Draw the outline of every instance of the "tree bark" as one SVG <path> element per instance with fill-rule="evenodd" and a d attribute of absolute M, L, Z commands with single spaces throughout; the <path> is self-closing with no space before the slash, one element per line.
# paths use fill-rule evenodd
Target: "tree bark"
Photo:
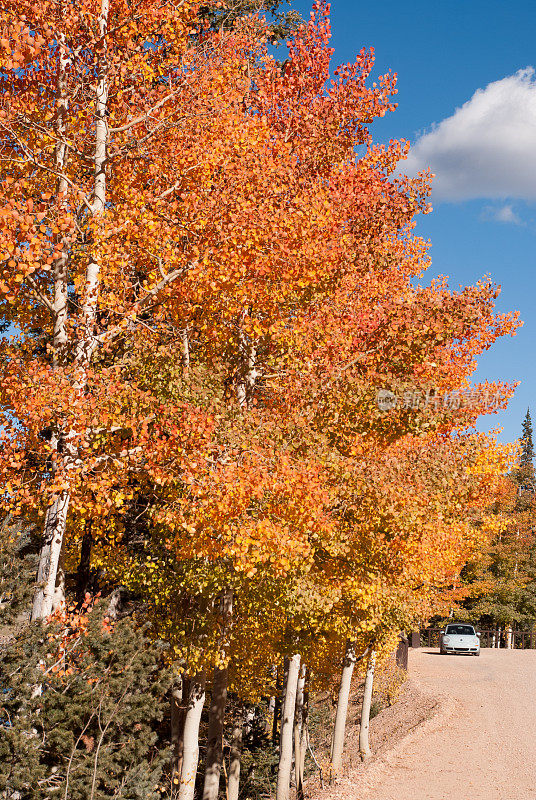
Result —
<path fill-rule="evenodd" d="M 57 571 L 55 584 L 52 599 L 52 605 L 51 609 L 52 613 L 59 609 L 65 605 L 65 557 L 63 545 L 59 551 Z"/>
<path fill-rule="evenodd" d="M 64 532 L 61 527 L 66 521 L 69 497 L 64 495 L 55 499 L 47 509 L 45 517 L 43 536 L 43 544 L 40 551 L 37 579 L 37 588 L 34 594 L 31 620 L 42 619 L 48 616 L 52 611 L 60 553 L 57 550 L 58 540 L 61 548 Z M 67 149 L 65 144 L 66 122 L 68 107 L 67 84 L 67 70 L 69 59 L 64 37 L 59 37 L 58 70 L 56 84 L 55 130 L 56 140 L 54 157 L 56 169 L 58 173 L 57 194 L 59 208 L 65 206 L 68 185 L 63 175 L 67 158 Z M 67 341 L 68 255 L 65 244 L 53 266 L 54 285 L 53 316 L 53 369 L 57 366 L 59 361 L 64 359 Z M 52 470 L 54 473 L 58 450 L 59 436 L 54 432 L 52 440 Z M 66 505 L 64 516 L 62 506 Z"/>
<path fill-rule="evenodd" d="M 241 409 L 246 409 L 250 402 L 254 391 L 256 378 L 258 374 L 256 368 L 256 357 L 257 353 L 255 344 L 249 340 L 245 333 L 240 328 L 238 345 L 239 357 L 239 363 L 238 376 L 236 390 L 238 403 Z"/>
<path fill-rule="evenodd" d="M 117 586 L 112 592 L 108 600 L 108 605 L 107 616 L 112 620 L 117 620 L 123 608 L 123 598 L 125 587 L 121 586 Z"/>
<path fill-rule="evenodd" d="M 63 492 L 51 505 L 48 509 L 45 517 L 44 542 L 40 552 L 37 580 L 37 589 L 34 595 L 33 606 L 31 617 L 32 621 L 48 617 L 52 613 L 62 546 L 66 525 L 70 496 L 67 492 Z"/>
<path fill-rule="evenodd" d="M 304 793 L 305 760 L 309 742 L 309 732 L 308 728 L 309 712 L 309 672 L 307 669 L 305 680 L 302 713 L 302 724 L 300 736 L 300 750 L 301 760 L 300 767 L 301 789 L 301 797 L 297 800 L 303 800 Z"/>
<path fill-rule="evenodd" d="M 336 714 L 332 739 L 331 756 L 331 778 L 336 777 L 340 771 L 344 746 L 346 721 L 348 708 L 352 677 L 356 661 L 355 642 L 348 641 L 346 648 L 341 675 Z"/>
<path fill-rule="evenodd" d="M 226 703 L 227 699 L 227 686 L 228 672 L 227 668 L 215 668 L 214 671 L 211 701 L 209 711 L 208 736 L 203 793 L 203 800 L 218 800 L 219 786 L 222 763 L 223 745 L 223 729 Z"/>
<path fill-rule="evenodd" d="M 305 737 L 305 727 L 307 722 L 306 696 L 305 692 L 307 671 L 305 665 L 301 664 L 297 685 L 296 702 L 294 724 L 294 743 L 295 773 L 296 795 L 299 800 L 303 800 L 304 793 L 303 788 L 305 753 L 306 738 Z"/>
<path fill-rule="evenodd" d="M 55 131 L 57 139 L 55 149 L 55 165 L 58 176 L 58 182 L 57 189 L 60 209 L 65 207 L 68 185 L 64 175 L 68 152 L 65 142 L 67 115 L 69 105 L 67 91 L 67 69 L 70 59 L 65 43 L 65 36 L 60 36 L 59 41 L 59 50 Z M 69 256 L 67 239 L 63 236 L 60 256 L 54 261 L 54 298 L 53 302 L 54 316 L 53 341 L 53 367 L 65 361 L 68 338 L 66 325 L 68 313 L 68 270 Z"/>
<path fill-rule="evenodd" d="M 98 62 L 95 101 L 95 146 L 93 162 L 94 174 L 94 183 L 91 213 L 94 218 L 99 217 L 106 209 L 106 162 L 109 132 L 107 118 L 108 86 L 108 67 L 106 41 L 109 7 L 109 0 L 101 0 L 101 8 L 99 18 L 99 32 L 102 42 L 102 48 Z M 97 309 L 100 274 L 100 265 L 95 256 L 94 249 L 90 248 L 89 260 L 86 270 L 86 282 L 82 304 L 83 334 L 77 345 L 75 357 L 76 363 L 84 373 L 89 364 L 96 345 L 94 328 Z M 81 387 L 85 386 L 85 374 Z"/>
<path fill-rule="evenodd" d="M 244 708 L 240 705 L 234 724 L 230 752 L 228 782 L 227 800 L 238 800 L 239 794 L 241 763 L 244 718 Z"/>
<path fill-rule="evenodd" d="M 191 678 L 188 699 L 188 706 L 185 717 L 183 740 L 183 757 L 181 775 L 178 796 L 178 800 L 193 800 L 196 780 L 199 755 L 199 729 L 205 698 L 205 686 L 206 678 L 204 672 L 200 672 Z"/>
<path fill-rule="evenodd" d="M 190 362 L 190 352 L 188 330 L 187 328 L 180 330 L 180 334 L 182 349 L 182 357 L 181 355 L 183 373 L 186 378 L 189 374 Z"/>
<path fill-rule="evenodd" d="M 171 691 L 171 741 L 172 749 L 171 768 L 172 780 L 174 784 L 180 782 L 180 777 L 182 769 L 184 746 L 184 727 L 187 709 L 186 700 L 188 696 L 188 684 L 187 680 L 183 675 L 179 675 Z"/>
<path fill-rule="evenodd" d="M 279 736 L 278 740 L 279 748 L 281 748 L 281 723 L 287 688 L 288 676 L 290 661 L 290 657 L 285 657 L 284 662 L 280 698 L 279 721 Z"/>
<path fill-rule="evenodd" d="M 228 670 L 226 666 L 214 668 L 211 701 L 209 711 L 208 736 L 203 794 L 203 800 L 217 800 L 218 796 L 223 754 L 223 732 L 227 694 Z M 220 601 L 220 622 L 221 626 L 220 639 L 220 659 L 225 662 L 229 633 L 232 620 L 233 591 L 227 587 L 222 593 Z"/>
<path fill-rule="evenodd" d="M 289 800 L 290 780 L 292 765 L 293 732 L 298 678 L 300 665 L 300 654 L 295 654 L 289 659 L 281 721 L 279 761 L 276 794 L 276 800 Z"/>
<path fill-rule="evenodd" d="M 359 749 L 362 760 L 367 759 L 371 754 L 369 742 L 369 732 L 370 712 L 372 697 L 376 654 L 373 649 L 370 654 L 366 674 L 360 726 L 359 741 Z"/>

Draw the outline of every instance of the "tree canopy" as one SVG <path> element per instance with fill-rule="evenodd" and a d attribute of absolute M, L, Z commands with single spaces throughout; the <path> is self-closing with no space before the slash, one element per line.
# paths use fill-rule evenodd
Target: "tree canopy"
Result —
<path fill-rule="evenodd" d="M 34 624 L 64 612 L 77 565 L 80 581 L 90 568 L 105 595 L 120 585 L 134 597 L 143 634 L 165 643 L 165 666 L 188 676 L 202 706 L 207 670 L 228 669 L 228 686 L 243 703 L 275 694 L 284 657 L 300 654 L 309 669 L 310 686 L 327 687 L 347 639 L 389 651 L 401 630 L 450 604 L 460 570 L 497 526 L 489 507 L 512 460 L 512 449 L 474 431 L 478 416 L 504 406 L 514 388 L 506 383 L 471 385 L 477 357 L 500 336 L 516 333 L 518 316 L 494 311 L 499 289 L 487 279 L 454 292 L 443 278 L 424 283 L 429 245 L 414 233 L 416 214 L 428 212 L 429 175 L 407 178 L 396 170 L 408 151 L 407 142 L 375 143 L 370 124 L 395 109 L 396 77 L 390 73 L 371 80 L 373 53 L 363 48 L 353 64 L 331 67 L 329 6 L 322 1 L 291 37 L 283 65 L 270 54 L 271 22 L 243 14 L 244 5 L 201 9 L 194 4 L 85 0 L 73 7 L 12 1 L 1 17 L 2 148 L 5 170 L 0 186 L 0 312 L 17 329 L 1 345 L 0 472 L 5 510 L 41 527 Z M 189 800 L 191 787 L 183 780 L 180 800 Z M 209 13 L 211 24 L 200 28 L 200 14 Z"/>

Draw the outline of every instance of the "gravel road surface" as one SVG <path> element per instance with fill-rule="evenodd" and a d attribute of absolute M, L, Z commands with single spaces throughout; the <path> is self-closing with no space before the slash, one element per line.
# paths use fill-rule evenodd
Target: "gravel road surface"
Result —
<path fill-rule="evenodd" d="M 508 650 L 482 649 L 481 656 L 439 656 L 438 651 L 425 648 L 410 653 L 409 675 L 423 691 L 442 697 L 441 710 L 436 717 L 387 755 L 365 794 L 360 794 L 360 800 L 484 800 L 536 800 L 536 650 Z"/>

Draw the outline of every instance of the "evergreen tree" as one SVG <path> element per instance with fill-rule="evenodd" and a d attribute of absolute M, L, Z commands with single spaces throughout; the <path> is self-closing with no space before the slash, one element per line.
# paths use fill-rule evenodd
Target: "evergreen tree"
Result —
<path fill-rule="evenodd" d="M 0 635 L 9 637 L 13 632 L 13 626 L 27 622 L 29 616 L 34 588 L 34 583 L 38 560 L 39 540 L 36 534 L 34 527 L 21 520 L 14 520 L 7 516 L 0 524 Z"/>
<path fill-rule="evenodd" d="M 36 800 L 50 795 L 77 800 L 101 800 L 119 796 L 127 800 L 155 800 L 161 796 L 162 773 L 170 754 L 159 738 L 159 728 L 166 706 L 166 695 L 171 676 L 162 666 L 162 653 L 129 616 L 112 625 L 107 620 L 107 603 L 100 601 L 93 611 L 58 616 L 46 625 L 40 622 L 27 624 L 6 644 L 0 666 L 0 796 Z"/>
<path fill-rule="evenodd" d="M 285 10 L 280 10 L 282 6 L 290 6 L 290 0 L 232 0 L 223 4 L 221 8 L 212 3 L 201 5 L 199 13 L 201 20 L 210 26 L 213 31 L 222 28 L 231 29 L 237 21 L 247 16 L 258 13 L 266 16 L 269 22 L 269 31 L 273 45 L 291 38 L 292 33 L 304 22 L 298 11 L 293 9 Z"/>
<path fill-rule="evenodd" d="M 536 532 L 534 528 L 534 520 L 536 513 L 536 486 L 533 463 L 528 461 L 504 477 L 501 488 L 490 511 L 497 517 L 497 531 L 477 559 L 468 563 L 461 574 L 466 593 L 463 604 L 466 614 L 483 628 L 505 627 L 509 625 L 523 629 L 530 629 L 536 622 Z M 529 414 L 524 423 L 524 436 L 526 431 L 527 454 L 531 452 L 532 444 Z"/>
<path fill-rule="evenodd" d="M 520 459 L 520 468 L 528 467 L 533 470 L 533 459 L 534 455 L 532 422 L 531 421 L 530 410 L 528 409 L 522 425 L 522 434 L 520 442 L 521 442 L 522 451 Z"/>

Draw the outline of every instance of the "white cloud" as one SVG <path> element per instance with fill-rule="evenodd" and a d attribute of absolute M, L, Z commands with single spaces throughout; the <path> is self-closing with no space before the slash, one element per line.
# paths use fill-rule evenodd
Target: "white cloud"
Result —
<path fill-rule="evenodd" d="M 508 203 L 500 207 L 488 206 L 485 207 L 482 212 L 481 219 L 485 221 L 493 221 L 510 224 L 523 225 L 523 221 L 520 217 L 514 210 L 512 204 Z"/>
<path fill-rule="evenodd" d="M 483 89 L 478 89 L 472 97 L 451 116 L 434 125 L 430 131 L 420 135 L 411 150 L 408 159 L 400 165 L 400 171 L 412 175 L 428 167 L 435 174 L 433 198 L 453 201 L 480 198 L 517 198 L 529 200 L 536 200 L 536 74 L 534 68 L 528 67 L 511 76 L 489 84 Z"/>

